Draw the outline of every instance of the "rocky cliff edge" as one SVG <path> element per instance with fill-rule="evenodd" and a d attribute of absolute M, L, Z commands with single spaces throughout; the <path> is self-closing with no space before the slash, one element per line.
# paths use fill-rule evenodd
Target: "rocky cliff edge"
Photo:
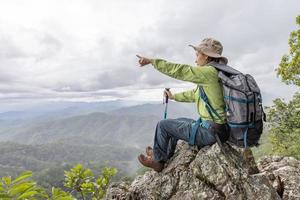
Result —
<path fill-rule="evenodd" d="M 158 173 L 152 170 L 147 172 L 143 175 L 137 177 L 133 182 L 129 184 L 125 182 L 111 184 L 107 192 L 106 199 L 131 200 L 159 200 L 168 199 L 173 200 L 224 199 L 245 200 L 243 199 L 259 200 L 296 199 L 300 199 L 300 161 L 293 158 L 277 157 L 266 157 L 260 160 L 257 166 L 250 152 L 246 153 L 241 150 L 224 143 L 223 153 L 217 144 L 210 147 L 206 147 L 198 151 L 189 147 L 185 142 L 181 141 L 177 146 L 175 154 L 162 172 Z"/>

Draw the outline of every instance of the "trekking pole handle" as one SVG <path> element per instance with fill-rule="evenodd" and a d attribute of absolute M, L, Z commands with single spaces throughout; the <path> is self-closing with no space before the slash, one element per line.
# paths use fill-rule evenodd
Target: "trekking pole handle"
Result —
<path fill-rule="evenodd" d="M 167 95 L 169 94 L 166 95 L 166 99 L 165 103 L 168 103 L 169 96 Z M 169 88 L 165 88 L 165 91 L 169 91 L 171 89 Z"/>

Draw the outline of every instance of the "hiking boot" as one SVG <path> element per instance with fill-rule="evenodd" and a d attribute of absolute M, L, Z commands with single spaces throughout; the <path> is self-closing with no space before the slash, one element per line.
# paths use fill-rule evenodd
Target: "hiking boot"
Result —
<path fill-rule="evenodd" d="M 163 170 L 164 166 L 164 164 L 160 162 L 154 161 L 153 159 L 149 159 L 149 158 L 142 154 L 141 153 L 138 157 L 139 162 L 143 165 L 147 167 L 151 168 L 157 172 L 161 172 Z"/>
<path fill-rule="evenodd" d="M 146 154 L 148 158 L 153 160 L 154 156 L 153 158 L 153 151 L 152 147 L 148 146 L 146 149 Z"/>

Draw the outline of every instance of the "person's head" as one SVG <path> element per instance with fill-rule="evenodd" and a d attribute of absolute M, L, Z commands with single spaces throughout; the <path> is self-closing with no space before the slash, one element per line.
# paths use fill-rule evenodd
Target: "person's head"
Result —
<path fill-rule="evenodd" d="M 197 57 L 195 62 L 196 62 L 198 66 L 201 66 L 205 65 L 210 62 L 215 62 L 225 64 L 227 64 L 228 60 L 226 57 L 221 56 L 223 49 L 223 48 L 222 44 L 218 41 L 212 38 L 207 38 L 203 40 L 202 41 L 198 46 L 189 45 L 189 46 L 193 47 L 196 52 L 196 57 Z"/>

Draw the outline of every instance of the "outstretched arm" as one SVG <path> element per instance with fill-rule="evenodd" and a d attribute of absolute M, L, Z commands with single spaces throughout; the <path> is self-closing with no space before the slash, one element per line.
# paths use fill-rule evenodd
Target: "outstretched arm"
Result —
<path fill-rule="evenodd" d="M 214 73 L 211 67 L 195 67 L 188 65 L 172 63 L 161 59 L 151 59 L 137 55 L 139 59 L 140 66 L 142 67 L 146 65 L 151 63 L 154 67 L 156 69 L 164 74 L 176 79 L 190 82 L 203 85 L 209 82 L 210 80 L 206 77 L 210 77 L 210 74 Z"/>
<path fill-rule="evenodd" d="M 152 59 L 151 62 L 155 69 L 156 69 L 162 73 L 171 77 L 179 80 L 191 82 L 197 84 L 204 84 L 208 82 L 209 81 L 206 77 L 206 73 L 210 73 L 210 69 L 209 68 L 201 67 L 194 67 L 189 65 L 172 63 L 161 59 Z"/>

